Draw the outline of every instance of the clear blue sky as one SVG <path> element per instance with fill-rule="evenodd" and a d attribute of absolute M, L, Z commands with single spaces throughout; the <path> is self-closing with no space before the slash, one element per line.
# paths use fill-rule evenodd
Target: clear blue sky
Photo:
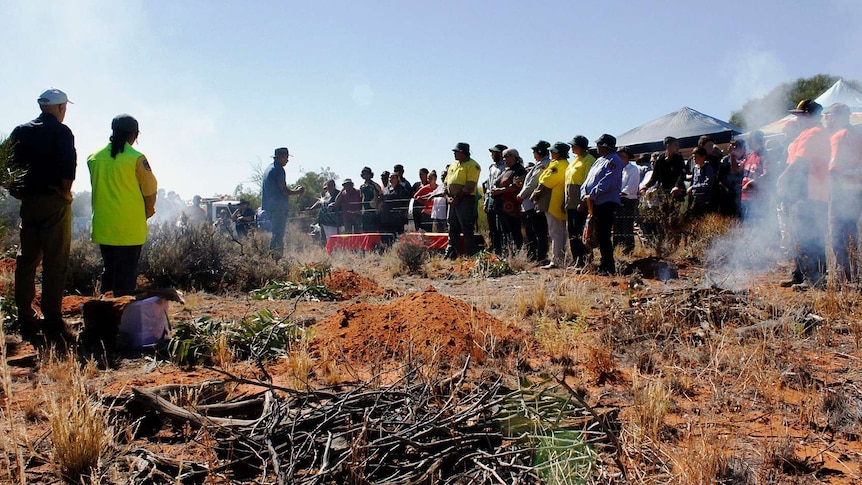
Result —
<path fill-rule="evenodd" d="M 0 77 L 0 135 L 38 114 L 37 94 L 52 86 L 65 90 L 74 101 L 65 120 L 75 133 L 80 162 L 74 191 L 90 190 L 85 156 L 107 143 L 111 117 L 124 111 L 138 118 L 142 130 L 138 148 L 147 155 L 161 186 L 185 197 L 229 193 L 252 176 L 254 165 L 268 164 L 274 147 L 288 146 L 294 156 L 288 168 L 289 185 L 304 171 L 329 167 L 341 177 L 358 179 L 361 166 L 371 166 L 377 174 L 401 162 L 413 182 L 420 167 L 442 169 L 450 160 L 455 142 L 470 142 L 476 159 L 487 167 L 487 148 L 499 142 L 520 149 L 525 156 L 536 139 L 567 141 L 581 133 L 594 140 L 602 133 L 618 134 L 686 105 L 725 120 L 748 99 L 762 95 L 780 83 L 822 72 L 862 80 L 862 3 L 856 0 L 691 2 L 687 1 L 326 1 L 304 2 L 266 1 L 80 0 L 68 1 L 0 0 L 2 59 Z"/>

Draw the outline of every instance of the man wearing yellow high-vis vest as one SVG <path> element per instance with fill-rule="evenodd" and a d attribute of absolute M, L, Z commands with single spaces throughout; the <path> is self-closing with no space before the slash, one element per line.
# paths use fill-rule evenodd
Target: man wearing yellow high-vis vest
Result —
<path fill-rule="evenodd" d="M 101 280 L 101 293 L 113 292 L 114 296 L 130 295 L 134 292 L 137 278 L 137 269 L 142 247 L 147 237 L 147 219 L 154 215 L 157 190 L 157 183 L 146 157 L 132 147 L 139 133 L 137 120 L 129 115 L 123 114 L 115 117 L 111 122 L 112 133 L 109 145 L 87 157 L 92 186 L 92 241 L 100 245 L 104 268 Z"/>

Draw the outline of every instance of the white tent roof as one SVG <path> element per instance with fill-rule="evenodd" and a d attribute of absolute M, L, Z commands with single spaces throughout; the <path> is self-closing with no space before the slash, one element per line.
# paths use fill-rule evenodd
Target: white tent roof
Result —
<path fill-rule="evenodd" d="M 836 83 L 815 99 L 824 109 L 835 103 L 844 103 L 850 108 L 852 112 L 857 112 L 862 111 L 862 93 L 855 89 L 849 84 L 840 79 Z"/>
<path fill-rule="evenodd" d="M 728 132 L 742 133 L 741 128 L 688 107 L 683 107 L 678 110 L 668 114 L 630 130 L 617 137 L 617 146 L 629 146 L 655 142 L 662 142 L 666 136 L 672 136 L 679 139 L 709 134 Z"/>
<path fill-rule="evenodd" d="M 855 113 L 862 113 L 862 92 L 860 92 L 841 79 L 840 79 L 814 100 L 822 106 L 824 110 L 834 103 L 845 103 L 850 109 L 851 113 L 854 113 L 851 117 L 851 123 L 855 125 L 859 123 L 859 118 Z M 786 124 L 790 121 L 795 119 L 795 115 L 790 114 L 782 118 L 759 128 L 764 134 L 768 136 L 781 134 Z"/>

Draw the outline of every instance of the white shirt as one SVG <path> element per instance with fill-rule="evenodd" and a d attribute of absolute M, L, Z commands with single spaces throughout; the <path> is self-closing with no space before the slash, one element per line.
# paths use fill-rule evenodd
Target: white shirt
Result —
<path fill-rule="evenodd" d="M 431 217 L 434 220 L 447 220 L 447 213 L 448 205 L 445 197 L 436 197 L 432 199 L 433 203 Z M 439 183 L 437 189 L 428 194 L 433 196 L 444 193 L 444 185 Z"/>
<path fill-rule="evenodd" d="M 623 167 L 622 174 L 622 182 L 621 193 L 626 199 L 637 200 L 639 192 L 640 173 L 637 166 L 630 162 Z"/>

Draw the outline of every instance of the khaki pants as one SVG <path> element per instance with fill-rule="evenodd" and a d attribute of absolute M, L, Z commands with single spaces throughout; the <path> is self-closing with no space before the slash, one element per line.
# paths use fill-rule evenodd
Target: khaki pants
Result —
<path fill-rule="evenodd" d="M 65 284 L 71 240 L 72 224 L 72 216 L 71 203 L 62 198 L 57 193 L 23 196 L 20 212 L 21 222 L 20 238 L 21 242 L 16 264 L 15 279 L 15 298 L 21 320 L 35 320 L 36 313 L 32 306 L 35 296 L 35 277 L 38 264 L 42 262 L 42 283 L 41 308 L 45 320 L 57 320 L 62 318 L 61 306 Z"/>

